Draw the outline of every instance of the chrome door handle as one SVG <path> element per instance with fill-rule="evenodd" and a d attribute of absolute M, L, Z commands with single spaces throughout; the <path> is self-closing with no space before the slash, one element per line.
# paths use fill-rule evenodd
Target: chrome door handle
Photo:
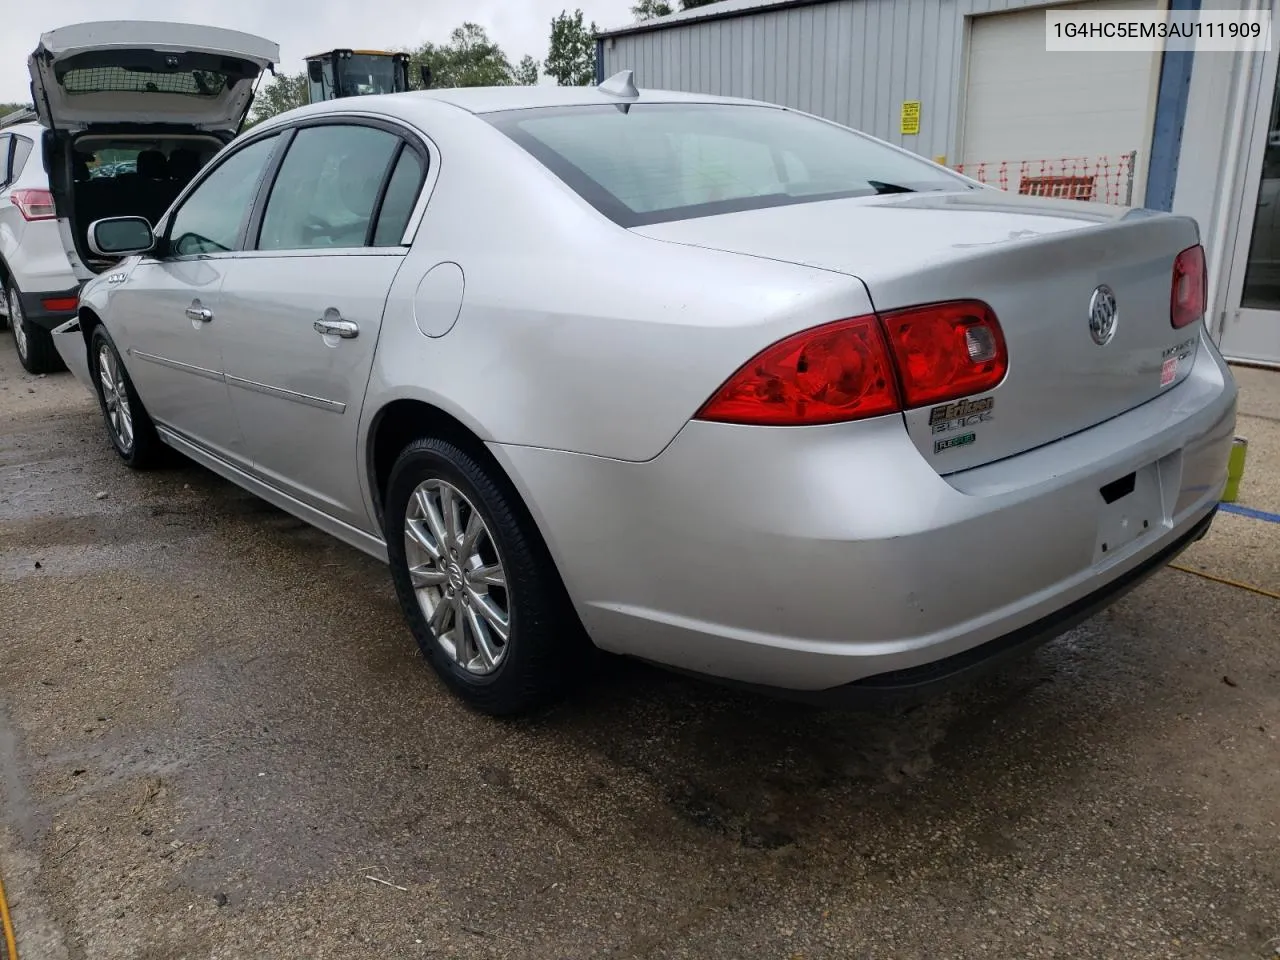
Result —
<path fill-rule="evenodd" d="M 313 325 L 315 330 L 323 335 L 337 336 L 346 339 L 356 338 L 360 329 L 355 322 L 341 319 L 317 319 Z"/>
<path fill-rule="evenodd" d="M 192 306 L 185 309 L 186 316 L 193 320 L 204 322 L 208 322 L 213 319 L 213 315 L 212 311 L 206 308 Z"/>

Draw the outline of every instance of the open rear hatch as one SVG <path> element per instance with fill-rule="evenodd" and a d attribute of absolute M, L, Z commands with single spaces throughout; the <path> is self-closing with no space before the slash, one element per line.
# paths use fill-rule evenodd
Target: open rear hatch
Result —
<path fill-rule="evenodd" d="M 280 58 L 278 44 L 240 31 L 192 24 L 145 21 L 110 21 L 78 24 L 46 32 L 29 59 L 33 98 L 42 123 L 52 129 L 70 133 L 98 126 L 157 124 L 181 126 L 207 132 L 234 134 L 240 127 L 252 101 L 255 80 Z"/>
<path fill-rule="evenodd" d="M 76 199 L 84 171 L 77 172 L 76 144 L 82 137 L 127 136 L 143 137 L 209 135 L 221 144 L 236 136 L 253 101 L 255 85 L 263 72 L 280 60 L 278 44 L 240 31 L 193 24 L 146 21 L 107 21 L 71 25 L 44 33 L 29 60 L 33 99 L 40 120 L 47 128 L 43 150 L 64 247 L 76 277 L 83 281 L 113 261 L 100 262 L 92 257 L 83 241 L 88 219 L 126 214 L 154 216 L 151 207 L 167 205 L 163 191 L 186 183 L 168 183 L 147 195 L 151 202 L 129 210 L 126 192 L 107 205 Z M 94 192 L 110 191 L 110 181 L 93 184 Z"/>
<path fill-rule="evenodd" d="M 963 194 L 909 194 L 797 204 L 633 228 L 652 238 L 807 264 L 861 278 L 878 313 L 945 301 L 977 300 L 989 305 L 998 320 L 1007 349 L 1008 371 L 999 385 L 978 394 L 906 410 L 903 418 L 918 450 L 942 474 L 998 460 L 1054 441 L 1126 412 L 1175 387 L 1189 372 L 1200 334 L 1199 310 L 1192 322 L 1176 328 L 1171 318 L 1171 298 L 1178 255 L 1199 243 L 1198 230 L 1191 219 L 1143 211 L 1024 197 L 986 190 Z M 1190 296 L 1203 298 L 1202 286 Z"/>

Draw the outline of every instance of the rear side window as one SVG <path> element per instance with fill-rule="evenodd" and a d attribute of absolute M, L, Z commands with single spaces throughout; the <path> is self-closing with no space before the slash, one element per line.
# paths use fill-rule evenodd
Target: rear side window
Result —
<path fill-rule="evenodd" d="M 826 199 L 874 195 L 880 193 L 971 189 L 965 180 L 855 131 L 787 110 L 763 105 L 660 103 L 634 104 L 625 111 L 614 106 L 583 106 L 497 112 L 484 118 L 531 153 L 594 207 L 625 227 Z"/>
<path fill-rule="evenodd" d="M 385 193 L 373 239 L 373 246 L 394 246 L 400 244 L 412 213 L 425 173 L 425 167 L 421 158 L 416 152 L 406 146 L 400 154 Z"/>
<path fill-rule="evenodd" d="M 16 180 L 22 173 L 33 148 L 33 142 L 24 137 L 14 135 L 13 140 L 14 146 L 12 156 L 12 163 L 9 178 L 11 182 Z"/>
<path fill-rule="evenodd" d="M 15 177 L 10 177 L 10 154 L 12 143 L 12 138 L 8 135 L 0 135 L 0 185 L 9 184 Z"/>
<path fill-rule="evenodd" d="M 278 135 L 273 135 L 242 148 L 222 162 L 194 189 L 174 215 L 169 229 L 170 249 L 175 255 L 194 255 L 224 252 L 236 249 L 241 231 L 263 175 L 279 139 Z"/>
<path fill-rule="evenodd" d="M 265 251 L 364 247 L 367 243 L 377 201 L 391 163 L 402 141 L 396 136 L 378 128 L 357 125 L 327 125 L 299 129 L 277 174 L 264 213 L 257 249 Z"/>

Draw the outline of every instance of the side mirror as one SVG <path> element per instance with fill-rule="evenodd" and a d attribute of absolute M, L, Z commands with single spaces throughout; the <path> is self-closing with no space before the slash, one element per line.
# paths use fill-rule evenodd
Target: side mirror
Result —
<path fill-rule="evenodd" d="M 428 64 L 420 64 L 420 77 L 423 89 L 431 89 L 431 70 Z"/>
<path fill-rule="evenodd" d="M 318 84 L 322 82 L 323 78 L 323 71 L 322 64 L 317 60 L 308 61 L 307 68 L 308 75 L 310 82 Z"/>
<path fill-rule="evenodd" d="M 117 256 L 122 257 L 150 252 L 155 247 L 155 238 L 151 225 L 144 217 L 130 217 L 103 218 L 90 224 L 88 232 L 89 248 L 96 254 L 104 256 Z"/>

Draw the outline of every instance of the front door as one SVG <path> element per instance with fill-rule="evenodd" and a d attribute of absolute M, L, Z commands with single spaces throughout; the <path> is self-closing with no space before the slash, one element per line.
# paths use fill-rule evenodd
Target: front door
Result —
<path fill-rule="evenodd" d="M 228 260 L 211 258 L 169 261 L 145 260 L 138 264 L 114 294 L 112 331 L 118 347 L 125 353 L 127 367 L 142 401 L 155 421 L 197 442 L 226 459 L 243 460 L 243 442 L 230 417 L 229 397 L 222 376 L 222 357 L 215 328 L 201 317 L 215 316 L 220 306 L 220 293 Z"/>
<path fill-rule="evenodd" d="M 348 121 L 330 121 L 300 128 L 287 149 L 262 213 L 256 247 L 238 257 L 225 284 L 223 306 L 226 377 L 236 417 L 243 430 L 255 473 L 275 487 L 345 523 L 370 532 L 373 522 L 365 507 L 356 453 L 361 410 L 390 288 L 408 250 L 400 243 L 426 171 L 426 155 L 385 128 Z"/>
<path fill-rule="evenodd" d="M 248 465 L 244 441 L 233 416 L 224 379 L 222 293 L 228 269 L 233 265 L 257 190 L 279 138 L 275 135 L 252 143 L 219 161 L 182 202 L 169 220 L 167 246 L 159 258 L 145 257 L 126 273 L 123 269 L 106 282 L 113 283 L 111 331 L 143 403 L 156 421 L 235 464 Z"/>
<path fill-rule="evenodd" d="M 1258 100 L 1252 138 L 1245 141 L 1252 152 L 1245 181 L 1246 195 L 1241 209 L 1240 238 L 1237 243 L 1231 288 L 1235 296 L 1234 309 L 1228 309 L 1220 340 L 1221 350 L 1229 359 L 1280 365 L 1280 75 L 1276 70 L 1276 52 L 1272 50 L 1263 61 L 1263 83 Z"/>

